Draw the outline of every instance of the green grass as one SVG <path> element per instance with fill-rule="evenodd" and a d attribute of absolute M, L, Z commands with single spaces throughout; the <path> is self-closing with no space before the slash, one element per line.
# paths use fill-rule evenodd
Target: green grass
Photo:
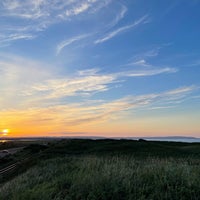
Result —
<path fill-rule="evenodd" d="M 84 200 L 124 200 L 135 200 L 149 199 L 156 200 L 169 199 L 186 200 L 193 199 L 199 200 L 200 194 L 200 174 L 199 161 L 188 159 L 176 159 L 170 158 L 166 159 L 154 158 L 150 158 L 139 160 L 131 156 L 91 156 L 74 156 L 52 159 L 41 162 L 38 166 L 33 167 L 23 174 L 17 177 L 0 188 L 0 199 L 5 200 L 11 199 L 16 200 L 36 199 L 47 200 L 51 199 Z"/>
<path fill-rule="evenodd" d="M 125 155 L 133 155 L 139 158 L 146 158 L 147 156 L 162 157 L 160 158 L 167 157 L 178 157 L 176 158 L 185 157 L 193 157 L 200 158 L 200 143 L 196 143 L 190 144 L 191 143 L 171 142 L 163 142 L 145 141 L 123 140 L 113 140 L 109 139 L 105 140 L 82 140 L 78 139 L 76 140 L 63 140 L 56 143 L 50 146 L 45 153 L 45 155 L 53 156 L 70 155 L 86 155 L 90 154 L 101 155 L 114 155 L 118 154 Z"/>
<path fill-rule="evenodd" d="M 14 178 L 1 185 L 0 190 L 0 200 L 49 200 L 53 199 L 58 200 L 64 199 L 69 200 L 145 200 L 165 200 L 200 200 L 200 144 L 177 143 L 169 142 L 153 142 L 122 140 L 118 141 L 114 140 L 63 140 L 51 144 L 45 147 L 36 145 L 31 145 L 24 150 L 31 152 L 36 156 L 38 151 L 40 153 L 33 165 L 25 166 L 24 173 L 16 174 Z"/>

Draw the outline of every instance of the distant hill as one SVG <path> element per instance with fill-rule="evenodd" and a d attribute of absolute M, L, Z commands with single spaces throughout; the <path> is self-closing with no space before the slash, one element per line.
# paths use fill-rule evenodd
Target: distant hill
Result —
<path fill-rule="evenodd" d="M 93 136 L 65 136 L 67 137 L 61 136 L 63 137 L 20 137 L 14 138 L 12 137 L 0 138 L 0 142 L 1 140 L 12 141 L 16 141 L 14 140 L 21 141 L 28 141 L 45 140 L 52 140 L 69 139 L 90 139 L 94 140 L 109 139 L 113 139 L 117 140 L 122 139 L 135 140 L 144 139 L 142 140 L 155 141 L 164 141 L 181 142 L 187 142 L 189 143 L 200 142 L 200 138 L 194 137 L 177 136 L 173 136 L 155 137 L 111 137 Z"/>

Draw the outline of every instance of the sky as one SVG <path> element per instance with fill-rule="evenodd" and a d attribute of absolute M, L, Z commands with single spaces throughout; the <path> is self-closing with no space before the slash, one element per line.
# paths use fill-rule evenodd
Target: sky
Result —
<path fill-rule="evenodd" d="M 23 0 L 0 0 L 0 136 L 21 137 L 56 136 L 92 136 L 117 137 L 168 136 L 189 136 L 200 137 L 200 4 L 200 0 L 90 0 Z"/>

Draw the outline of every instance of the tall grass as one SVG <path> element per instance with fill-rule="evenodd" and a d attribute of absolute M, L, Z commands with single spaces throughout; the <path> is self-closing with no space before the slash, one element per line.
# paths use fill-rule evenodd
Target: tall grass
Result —
<path fill-rule="evenodd" d="M 53 199 L 58 200 L 62 199 L 71 200 L 142 200 L 146 199 L 151 200 L 162 200 L 166 199 L 183 200 L 200 200 L 200 173 L 199 160 L 186 158 L 182 159 L 166 158 L 155 158 L 137 159 L 131 156 L 92 156 L 86 155 L 84 156 L 73 156 L 61 158 L 56 158 L 44 161 L 38 165 L 30 169 L 25 173 L 6 183 L 0 189 L 0 199 L 5 200 L 13 199 L 14 200 L 49 200 Z"/>

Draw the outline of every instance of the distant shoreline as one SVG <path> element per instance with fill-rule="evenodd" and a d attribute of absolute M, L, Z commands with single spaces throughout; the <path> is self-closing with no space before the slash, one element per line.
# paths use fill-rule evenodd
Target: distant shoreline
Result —
<path fill-rule="evenodd" d="M 121 140 L 125 139 L 126 140 L 137 140 L 141 139 L 149 141 L 157 141 L 174 142 L 179 142 L 194 143 L 198 143 L 200 142 L 200 138 L 192 137 L 175 136 L 157 137 L 107 137 L 89 136 L 84 136 L 86 137 L 80 136 L 69 136 L 67 137 L 11 137 L 13 138 L 9 137 L 0 138 L 0 142 L 17 141 L 24 141 L 49 140 L 53 140 L 70 139 L 88 139 L 97 140 L 106 139 Z"/>

